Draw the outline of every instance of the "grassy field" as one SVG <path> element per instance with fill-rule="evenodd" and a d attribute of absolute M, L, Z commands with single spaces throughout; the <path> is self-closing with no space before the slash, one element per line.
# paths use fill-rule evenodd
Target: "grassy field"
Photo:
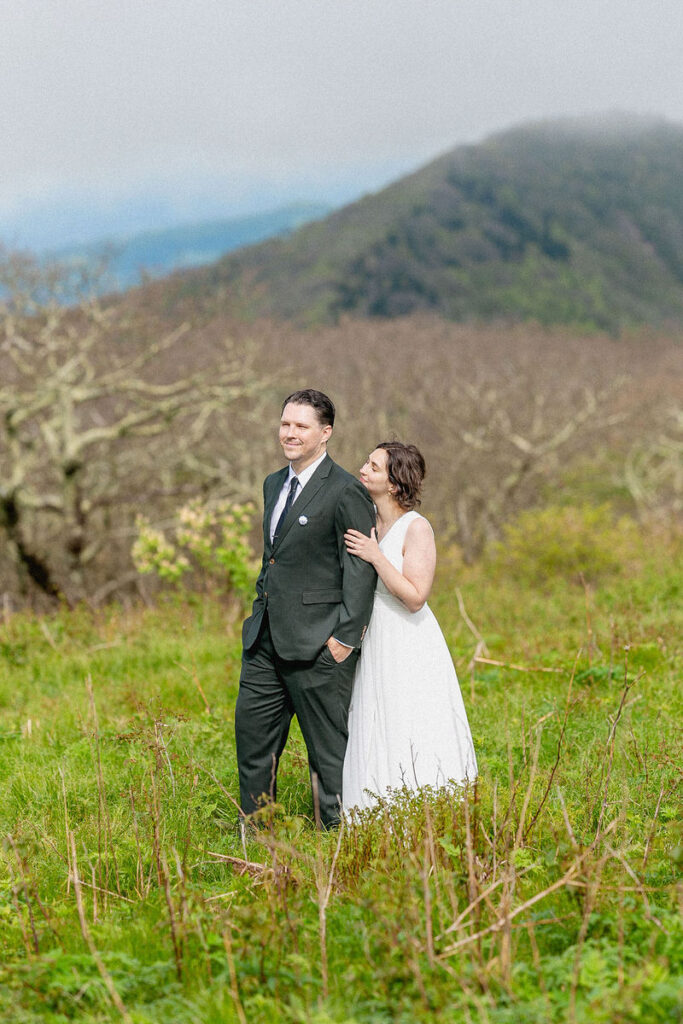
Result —
<path fill-rule="evenodd" d="M 676 667 L 681 601 L 680 548 L 669 535 L 625 536 L 602 537 L 606 552 L 595 579 L 582 583 L 571 564 L 536 557 L 518 537 L 472 569 L 444 551 L 432 603 L 452 650 L 470 717 L 482 776 L 473 790 L 403 795 L 333 834 L 319 835 L 313 829 L 304 747 L 295 729 L 281 767 L 280 805 L 264 816 L 264 828 L 242 847 L 236 826 L 237 780 L 232 723 L 240 656 L 236 616 L 214 597 L 173 597 L 157 608 L 7 617 L 0 633 L 0 762 L 2 833 L 0 868 L 0 1019 L 19 1024 L 42 1021 L 259 1022 L 442 1022 L 679 1021 L 683 947 L 681 866 L 683 841 L 679 818 L 681 686 Z"/>

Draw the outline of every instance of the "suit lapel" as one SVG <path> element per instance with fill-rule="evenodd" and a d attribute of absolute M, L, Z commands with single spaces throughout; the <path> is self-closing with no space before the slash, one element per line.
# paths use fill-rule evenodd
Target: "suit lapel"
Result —
<path fill-rule="evenodd" d="M 274 475 L 269 489 L 269 493 L 265 495 L 264 508 L 264 519 L 263 523 L 264 533 L 264 542 L 265 548 L 269 550 L 271 548 L 270 533 L 270 526 L 274 509 L 279 495 L 289 472 L 289 467 L 286 466 Z"/>
<path fill-rule="evenodd" d="M 325 483 L 332 468 L 333 462 L 330 457 L 326 456 L 291 507 L 280 531 L 276 547 L 280 545 L 294 523 L 315 497 Z M 281 489 L 283 481 L 279 484 Z"/>

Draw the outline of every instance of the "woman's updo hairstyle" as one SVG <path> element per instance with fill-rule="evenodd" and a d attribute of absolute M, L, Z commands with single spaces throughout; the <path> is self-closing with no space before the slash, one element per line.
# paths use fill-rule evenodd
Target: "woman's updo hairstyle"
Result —
<path fill-rule="evenodd" d="M 407 511 L 413 509 L 420 504 L 419 496 L 426 471 L 425 462 L 421 453 L 415 445 L 402 443 L 398 441 L 386 441 L 378 443 L 375 448 L 386 450 L 387 454 L 387 468 L 389 480 L 394 489 L 393 495 L 401 508 Z"/>

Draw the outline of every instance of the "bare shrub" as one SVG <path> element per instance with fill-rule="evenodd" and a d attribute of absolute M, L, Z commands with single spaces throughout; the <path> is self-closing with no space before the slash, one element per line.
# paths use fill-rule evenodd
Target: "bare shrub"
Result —
<path fill-rule="evenodd" d="M 78 304 L 63 306 L 65 280 L 57 267 L 42 268 L 28 257 L 5 256 L 0 262 L 0 526 L 7 543 L 7 568 L 12 566 L 15 582 L 6 589 L 70 603 L 86 598 L 96 602 L 136 578 L 128 559 L 134 508 L 153 506 L 158 512 L 170 496 L 197 492 L 204 482 L 226 473 L 211 460 L 226 423 L 237 416 L 240 400 L 250 400 L 238 413 L 243 418 L 255 414 L 260 391 L 246 346 L 239 349 L 225 337 L 198 344 L 190 319 L 168 326 L 134 304 L 102 301 L 93 281 L 68 282 L 68 297 Z M 234 496 L 243 497 L 236 474 L 228 474 L 228 487 Z"/>
<path fill-rule="evenodd" d="M 393 436 L 416 443 L 425 452 L 428 468 L 425 511 L 434 521 L 444 542 L 457 542 L 468 562 L 476 558 L 488 541 L 501 539 L 503 525 L 516 513 L 548 499 L 571 501 L 571 494 L 560 494 L 568 466 L 609 456 L 609 477 L 600 500 L 627 493 L 630 512 L 646 508 L 680 512 L 680 470 L 675 470 L 679 444 L 671 425 L 681 402 L 680 348 L 675 339 L 645 333 L 618 339 L 606 336 L 583 337 L 530 325 L 516 328 L 460 326 L 432 317 L 388 321 L 345 320 L 337 327 L 311 332 L 265 323 L 255 328 L 269 367 L 282 367 L 282 390 L 306 382 L 328 391 L 338 404 L 339 416 L 331 449 L 341 463 L 354 471 L 378 440 Z M 668 433 L 663 430 L 662 409 L 669 410 Z"/>

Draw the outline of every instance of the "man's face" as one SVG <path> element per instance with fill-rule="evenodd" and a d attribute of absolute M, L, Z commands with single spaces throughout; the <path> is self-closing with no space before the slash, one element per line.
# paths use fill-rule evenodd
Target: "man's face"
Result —
<path fill-rule="evenodd" d="M 317 412 L 312 406 L 304 404 L 288 403 L 282 413 L 279 432 L 279 440 L 285 456 L 297 473 L 302 471 L 325 452 L 327 442 L 332 432 L 332 426 L 322 425 L 319 421 Z"/>

